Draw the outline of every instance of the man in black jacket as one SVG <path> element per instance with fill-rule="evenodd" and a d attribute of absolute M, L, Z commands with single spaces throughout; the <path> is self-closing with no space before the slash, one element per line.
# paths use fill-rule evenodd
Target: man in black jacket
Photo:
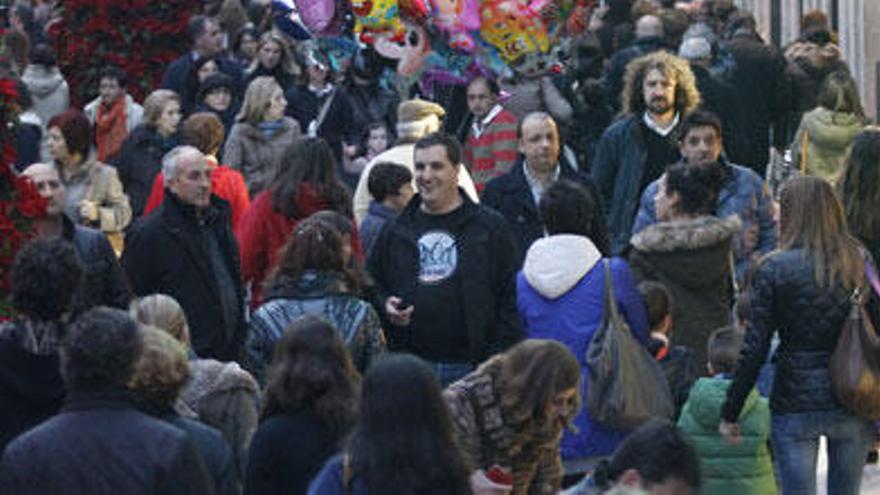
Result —
<path fill-rule="evenodd" d="M 40 237 L 60 237 L 72 243 L 85 267 L 84 279 L 74 294 L 71 313 L 75 316 L 95 306 L 108 306 L 126 309 L 132 297 L 125 275 L 107 238 L 101 231 L 76 224 L 63 211 L 66 191 L 57 169 L 53 166 L 40 163 L 36 163 L 23 170 L 22 175 L 31 179 L 38 192 L 48 203 L 45 217 L 37 222 L 36 229 Z"/>
<path fill-rule="evenodd" d="M 230 208 L 227 202 L 211 194 L 210 170 L 204 155 L 192 146 L 180 146 L 169 152 L 163 160 L 166 194 L 162 205 L 136 225 L 128 236 L 122 262 L 135 293 L 138 297 L 160 292 L 174 297 L 184 309 L 191 333 L 193 349 L 201 357 L 226 361 L 239 359 L 245 337 L 244 308 L 238 248 L 230 227 Z"/>
<path fill-rule="evenodd" d="M 182 431 L 137 411 L 132 407 L 126 388 L 142 348 L 142 338 L 137 324 L 122 309 L 98 308 L 85 313 L 70 329 L 61 347 L 61 371 L 68 393 L 67 401 L 59 414 L 20 436 L 7 446 L 0 462 L 0 493 L 81 494 L 213 494 L 213 486 L 205 473 L 204 462 Z"/>
<path fill-rule="evenodd" d="M 548 113 L 534 112 L 521 119 L 517 128 L 518 148 L 523 158 L 517 162 L 509 172 L 493 179 L 488 183 L 481 197 L 482 204 L 495 209 L 503 215 L 512 226 L 518 242 L 518 259 L 521 264 L 531 243 L 544 235 L 543 226 L 538 216 L 537 206 L 544 191 L 557 180 L 564 179 L 575 181 L 585 186 L 597 206 L 602 204 L 596 185 L 591 178 L 578 172 L 560 152 L 560 138 L 555 121 Z M 606 226 L 600 207 L 600 214 L 594 216 L 595 220 L 589 228 L 590 239 L 604 255 L 609 252 Z"/>
<path fill-rule="evenodd" d="M 515 276 L 518 264 L 513 236 L 506 221 L 494 211 L 472 202 L 458 187 L 458 174 L 462 167 L 460 144 L 452 137 L 439 132 L 420 139 L 415 146 L 415 179 L 419 192 L 397 218 L 386 225 L 375 245 L 370 261 L 370 270 L 378 285 L 385 316 L 390 324 L 386 328 L 390 347 L 413 353 L 433 363 L 441 382 L 445 385 L 467 374 L 477 364 L 521 339 L 523 335 L 516 309 L 515 292 Z"/>

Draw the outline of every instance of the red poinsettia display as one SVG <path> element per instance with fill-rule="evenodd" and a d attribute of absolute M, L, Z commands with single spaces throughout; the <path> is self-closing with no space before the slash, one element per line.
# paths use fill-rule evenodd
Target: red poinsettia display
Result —
<path fill-rule="evenodd" d="M 58 63 L 71 89 L 71 103 L 80 106 L 96 96 L 100 69 L 107 64 L 114 64 L 123 69 L 129 77 L 128 91 L 133 97 L 140 101 L 159 84 L 162 75 L 169 64 L 189 47 L 185 28 L 190 17 L 201 5 L 200 0 L 66 0 L 61 3 L 62 14 L 60 20 L 52 24 L 49 30 L 58 58 Z"/>
<path fill-rule="evenodd" d="M 15 86 L 12 80 L 0 80 L 0 321 L 11 317 L 11 310 L 8 294 L 9 283 L 8 276 L 15 255 L 24 244 L 33 237 L 33 223 L 45 214 L 47 205 L 45 200 L 40 196 L 30 181 L 15 175 L 11 167 L 15 157 L 15 136 L 18 110 L 15 105 Z"/>

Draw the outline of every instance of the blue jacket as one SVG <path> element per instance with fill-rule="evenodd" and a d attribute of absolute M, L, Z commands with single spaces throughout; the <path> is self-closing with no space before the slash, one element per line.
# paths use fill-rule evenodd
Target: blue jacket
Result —
<path fill-rule="evenodd" d="M 769 252 L 774 249 L 776 240 L 775 227 L 772 210 L 772 197 L 764 181 L 753 170 L 737 165 L 728 163 L 722 159 L 721 163 L 725 170 L 726 176 L 724 184 L 719 194 L 715 216 L 722 218 L 737 214 L 743 225 L 733 242 L 738 280 L 742 280 L 756 254 L 761 255 Z M 639 209 L 632 231 L 633 236 L 646 227 L 657 222 L 654 199 L 658 186 L 658 180 L 651 183 L 642 194 Z M 750 229 L 755 229 L 757 234 L 754 241 L 749 242 L 745 233 Z"/>
<path fill-rule="evenodd" d="M 586 355 L 590 341 L 601 322 L 604 310 L 605 282 L 603 257 L 587 237 L 568 235 L 556 235 L 537 240 L 528 251 L 523 269 L 517 276 L 517 308 L 529 338 L 553 339 L 562 342 L 574 353 L 582 367 L 583 397 L 589 388 Z M 582 410 L 573 422 L 579 430 L 578 434 L 566 433 L 561 443 L 563 460 L 611 454 L 629 432 L 613 430 L 593 422 L 588 416 L 586 410 Z M 625 260 L 613 257 L 610 262 L 616 300 L 622 316 L 628 323 L 637 339 L 647 345 L 648 325 L 644 304 Z"/>
<path fill-rule="evenodd" d="M 387 222 L 398 216 L 395 211 L 379 202 L 374 200 L 370 203 L 367 216 L 364 218 L 359 227 L 359 233 L 363 252 L 366 260 L 372 255 L 373 249 L 381 231 Z"/>

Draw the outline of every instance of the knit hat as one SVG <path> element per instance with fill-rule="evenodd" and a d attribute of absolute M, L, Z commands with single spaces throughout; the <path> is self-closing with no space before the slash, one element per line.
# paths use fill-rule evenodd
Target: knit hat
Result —
<path fill-rule="evenodd" d="M 411 99 L 403 102 L 399 104 L 397 114 L 398 122 L 403 123 L 412 123 L 428 119 L 432 116 L 439 118 L 445 116 L 446 113 L 442 106 L 435 103 L 419 99 Z"/>
<path fill-rule="evenodd" d="M 205 79 L 199 87 L 197 98 L 199 102 L 203 101 L 207 94 L 219 88 L 227 88 L 231 93 L 235 92 L 236 85 L 231 77 L 223 73 L 216 73 Z"/>

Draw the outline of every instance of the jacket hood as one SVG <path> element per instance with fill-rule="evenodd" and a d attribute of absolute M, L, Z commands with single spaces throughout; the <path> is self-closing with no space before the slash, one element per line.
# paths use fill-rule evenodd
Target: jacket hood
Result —
<path fill-rule="evenodd" d="M 65 83 L 63 76 L 57 67 L 47 67 L 40 65 L 31 64 L 26 68 L 22 78 L 28 89 L 34 96 L 42 98 L 53 92 L 60 86 Z"/>
<path fill-rule="evenodd" d="M 346 283 L 342 274 L 337 272 L 330 272 L 311 270 L 306 270 L 296 281 L 286 276 L 279 277 L 267 291 L 263 302 L 273 299 L 283 298 L 288 299 L 312 299 L 349 293 Z"/>
<path fill-rule="evenodd" d="M 708 247 L 730 239 L 742 228 L 742 222 L 736 214 L 723 219 L 712 216 L 705 215 L 689 219 L 660 222 L 649 226 L 634 236 L 631 241 L 634 248 L 646 252 L 670 252 L 682 250 L 695 250 Z"/>
<path fill-rule="evenodd" d="M 222 362 L 211 359 L 196 359 L 190 361 L 191 377 L 185 393 L 185 399 L 189 407 L 198 408 L 196 403 L 213 395 L 240 390 L 246 391 L 254 394 L 258 393 L 258 387 L 252 376 L 235 362 Z"/>
<path fill-rule="evenodd" d="M 550 299 L 556 299 L 569 291 L 601 260 L 602 256 L 598 249 L 587 237 L 568 234 L 562 234 L 542 238 L 535 241 L 528 250 L 523 267 L 523 274 L 530 285 L 543 296 Z"/>
<path fill-rule="evenodd" d="M 852 114 L 832 111 L 822 107 L 818 107 L 806 114 L 803 118 L 804 125 L 809 134 L 809 141 L 824 148 L 843 151 L 850 145 L 857 134 L 863 130 L 865 124 L 859 116 Z"/>
<path fill-rule="evenodd" d="M 650 261 L 657 271 L 665 273 L 670 278 L 680 281 L 683 286 L 692 288 L 715 287 L 719 280 L 728 276 L 731 240 L 741 230 L 741 222 L 738 216 L 734 215 L 723 219 L 712 216 L 703 216 L 690 219 L 656 223 L 642 230 L 630 240 L 635 251 L 632 256 L 642 256 Z"/>
<path fill-rule="evenodd" d="M 694 385 L 690 393 L 688 401 L 688 407 L 693 418 L 704 428 L 710 430 L 716 430 L 721 418 L 721 410 L 726 398 L 727 392 L 732 380 L 717 378 L 700 378 Z M 746 417 L 757 404 L 760 397 L 754 387 L 750 392 L 741 410 L 739 418 Z"/>

